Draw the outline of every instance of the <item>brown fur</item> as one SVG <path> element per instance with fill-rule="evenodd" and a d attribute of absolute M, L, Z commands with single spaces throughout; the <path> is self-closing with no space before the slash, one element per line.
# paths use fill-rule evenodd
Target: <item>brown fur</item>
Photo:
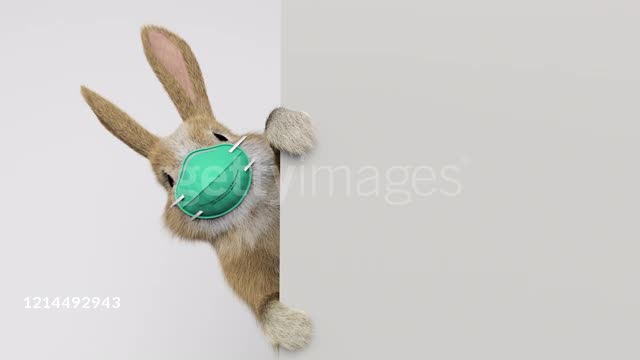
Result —
<path fill-rule="evenodd" d="M 157 137 L 149 132 L 141 126 L 126 113 L 98 94 L 83 86 L 81 92 L 86 101 L 89 105 L 100 121 L 110 132 L 141 155 L 146 157 L 154 146 L 158 141 Z"/>
<path fill-rule="evenodd" d="M 185 239 L 207 241 L 215 247 L 227 282 L 239 297 L 244 300 L 255 314 L 273 343 L 293 350 L 307 344 L 311 335 L 311 322 L 304 313 L 290 309 L 279 302 L 279 151 L 288 151 L 295 154 L 300 154 L 299 141 L 288 147 L 285 134 L 276 134 L 290 126 L 301 131 L 301 137 L 311 139 L 313 135 L 304 133 L 304 129 L 311 131 L 306 119 L 303 127 L 296 124 L 299 115 L 289 117 L 285 109 L 279 110 L 283 116 L 269 121 L 276 125 L 273 137 L 279 139 L 277 147 L 261 134 L 248 134 L 242 145 L 243 150 L 254 160 L 252 185 L 244 201 L 231 213 L 216 219 L 191 221 L 189 217 L 177 208 L 169 206 L 175 198 L 174 190 L 167 180 L 167 175 L 177 180 L 182 159 L 192 150 L 221 143 L 212 133 L 222 134 L 235 143 L 241 136 L 234 134 L 214 117 L 199 66 L 193 53 L 185 41 L 167 30 L 156 26 L 145 26 L 142 31 L 142 41 L 147 59 L 175 105 L 184 121 L 173 134 L 162 138 L 152 135 L 116 106 L 89 89 L 82 87 L 82 94 L 105 128 L 126 144 L 148 159 L 159 182 L 168 191 L 164 217 L 166 226 L 174 233 Z"/>

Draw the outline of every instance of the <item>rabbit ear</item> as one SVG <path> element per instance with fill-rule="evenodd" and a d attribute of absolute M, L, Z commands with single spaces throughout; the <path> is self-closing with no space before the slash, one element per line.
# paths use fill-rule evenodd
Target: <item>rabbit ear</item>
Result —
<path fill-rule="evenodd" d="M 183 121 L 195 115 L 204 114 L 213 117 L 204 82 L 198 63 L 188 44 L 182 39 L 166 29 L 155 26 L 147 26 L 142 29 L 142 38 L 145 54 L 149 63 L 177 108 Z"/>
<path fill-rule="evenodd" d="M 158 140 L 157 137 L 149 132 L 116 106 L 96 93 L 87 88 L 82 85 L 81 92 L 84 98 L 105 128 L 122 141 L 134 150 L 145 157 L 147 157 L 151 149 Z"/>

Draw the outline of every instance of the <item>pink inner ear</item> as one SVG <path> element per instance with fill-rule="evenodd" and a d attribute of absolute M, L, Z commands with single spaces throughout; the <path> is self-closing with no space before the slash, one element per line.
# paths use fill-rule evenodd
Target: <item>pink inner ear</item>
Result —
<path fill-rule="evenodd" d="M 165 35 L 158 31 L 149 31 L 149 39 L 152 52 L 164 68 L 171 74 L 194 103 L 196 102 L 196 97 L 194 91 L 192 82 L 189 76 L 185 60 L 179 48 Z"/>

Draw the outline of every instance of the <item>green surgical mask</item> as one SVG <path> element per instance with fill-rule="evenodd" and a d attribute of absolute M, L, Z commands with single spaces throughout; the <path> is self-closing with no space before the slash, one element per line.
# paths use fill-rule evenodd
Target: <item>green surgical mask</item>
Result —
<path fill-rule="evenodd" d="M 242 202 L 249 190 L 252 179 L 252 171 L 251 167 L 253 163 L 248 156 L 238 145 L 247 137 L 243 137 L 237 144 L 222 144 L 211 147 L 203 148 L 192 151 L 185 158 L 175 188 L 176 201 L 171 206 L 176 205 L 193 219 L 210 219 L 222 216 L 233 210 Z"/>

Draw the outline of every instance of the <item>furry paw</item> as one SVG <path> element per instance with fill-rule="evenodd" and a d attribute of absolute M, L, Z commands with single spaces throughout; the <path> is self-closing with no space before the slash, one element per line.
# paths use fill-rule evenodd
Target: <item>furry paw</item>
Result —
<path fill-rule="evenodd" d="M 288 350 L 298 350 L 303 348 L 308 345 L 311 340 L 313 330 L 311 318 L 303 312 L 298 310 L 292 309 L 280 302 L 276 300 L 269 303 L 264 312 L 262 320 L 263 329 L 266 334 L 274 345 L 282 347 Z"/>
<path fill-rule="evenodd" d="M 297 156 L 307 153 L 312 147 L 314 143 L 314 136 L 313 129 L 309 115 L 303 112 L 299 112 L 280 107 L 272 111 L 267 120 L 266 124 L 265 135 L 268 142 L 276 149 Z"/>

